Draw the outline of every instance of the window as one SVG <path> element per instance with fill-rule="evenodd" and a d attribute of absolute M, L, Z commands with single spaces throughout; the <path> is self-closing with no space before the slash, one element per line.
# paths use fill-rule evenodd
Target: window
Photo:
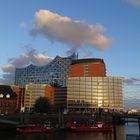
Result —
<path fill-rule="evenodd" d="M 5 96 L 2 94 L 0 94 L 0 98 L 3 98 Z"/>
<path fill-rule="evenodd" d="M 6 98 L 10 98 L 10 94 L 8 94 L 7 93 Z"/>

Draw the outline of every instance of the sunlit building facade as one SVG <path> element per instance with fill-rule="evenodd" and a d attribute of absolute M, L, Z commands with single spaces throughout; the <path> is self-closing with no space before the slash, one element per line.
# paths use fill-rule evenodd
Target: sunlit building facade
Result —
<path fill-rule="evenodd" d="M 24 104 L 24 110 L 27 111 L 31 111 L 33 108 L 36 101 L 39 97 L 47 97 L 50 103 L 54 109 L 66 108 L 67 106 L 66 107 L 67 99 L 67 88 L 65 87 L 54 87 L 50 85 L 46 84 L 27 84 L 25 87 Z"/>
<path fill-rule="evenodd" d="M 52 100 L 54 100 L 53 93 L 53 89 L 50 85 L 44 84 L 27 84 L 25 88 L 24 103 L 24 110 L 26 111 L 30 111 L 32 110 L 37 99 L 41 97 L 47 97 L 49 99 L 50 103 L 51 103 L 55 102 Z"/>
<path fill-rule="evenodd" d="M 100 108 L 102 108 L 108 110 L 119 110 L 123 109 L 123 94 L 122 87 L 123 79 L 120 77 L 70 77 L 68 78 L 67 93 L 67 107 L 69 110 L 72 109 L 89 109 L 94 110 Z"/>
<path fill-rule="evenodd" d="M 38 66 L 32 65 L 32 64 L 24 68 L 16 68 L 15 75 L 15 85 L 19 86 L 20 87 L 24 88 L 26 84 L 32 83 L 33 84 L 47 84 L 56 85 L 62 87 L 66 87 L 67 78 L 68 74 L 69 67 L 72 62 L 72 60 L 77 59 L 77 56 L 74 52 L 74 54 L 68 57 L 62 57 L 56 56 L 54 60 L 48 64 L 44 66 Z"/>

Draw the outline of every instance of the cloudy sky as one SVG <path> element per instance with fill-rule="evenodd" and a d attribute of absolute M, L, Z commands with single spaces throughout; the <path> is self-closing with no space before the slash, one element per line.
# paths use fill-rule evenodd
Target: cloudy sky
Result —
<path fill-rule="evenodd" d="M 124 98 L 127 103 L 131 101 L 131 106 L 135 105 L 140 108 L 140 32 L 140 0 L 105 0 L 107 1 L 99 0 L 11 0 L 1 0 L 0 3 L 0 84 L 9 84 L 14 82 L 14 75 L 15 67 L 25 67 L 32 63 L 35 65 L 44 65 L 48 63 L 57 55 L 66 56 L 74 52 L 78 52 L 80 58 L 93 57 L 103 58 L 106 64 L 108 76 L 120 76 L 125 77 L 124 92 Z"/>

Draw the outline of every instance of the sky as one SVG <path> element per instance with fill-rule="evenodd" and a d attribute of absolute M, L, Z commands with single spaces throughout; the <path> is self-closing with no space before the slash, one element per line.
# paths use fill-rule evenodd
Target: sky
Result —
<path fill-rule="evenodd" d="M 27 67 L 31 63 L 35 65 L 44 65 L 50 62 L 56 56 L 68 56 L 74 52 L 78 53 L 79 58 L 95 57 L 104 59 L 107 71 L 107 76 L 120 76 L 125 78 L 124 87 L 124 96 L 125 106 L 133 108 L 140 108 L 140 54 L 139 56 L 140 48 L 140 0 L 105 0 L 107 1 L 99 0 L 11 0 L 0 0 L 0 84 L 10 84 L 14 82 L 14 76 L 15 68 Z"/>

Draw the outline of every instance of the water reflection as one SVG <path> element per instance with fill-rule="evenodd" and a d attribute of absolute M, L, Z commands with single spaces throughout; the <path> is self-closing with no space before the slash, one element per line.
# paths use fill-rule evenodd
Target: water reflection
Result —
<path fill-rule="evenodd" d="M 49 134 L 31 134 L 17 135 L 15 139 L 13 140 L 113 140 L 112 137 L 112 133 L 78 133 L 62 132 L 55 132 L 57 133 Z"/>
<path fill-rule="evenodd" d="M 38 133 L 34 134 L 24 134 L 16 135 L 15 139 L 13 140 L 55 140 L 51 137 L 54 135 L 50 134 Z"/>
<path fill-rule="evenodd" d="M 124 128 L 126 134 L 139 134 L 139 130 L 138 125 L 137 123 L 129 123 L 125 125 Z"/>
<path fill-rule="evenodd" d="M 118 125 L 116 128 L 116 134 L 117 140 L 125 140 L 125 127 L 122 125 Z"/>
<path fill-rule="evenodd" d="M 92 133 L 94 132 L 86 133 L 79 133 L 63 132 L 57 132 L 48 134 L 42 133 L 31 134 L 9 135 L 0 135 L 0 140 L 113 140 L 113 133 L 109 132 L 111 133 Z M 134 124 L 135 125 L 130 124 L 132 125 L 118 126 L 117 125 L 116 130 L 117 140 L 125 140 L 126 134 L 138 134 L 138 125 Z"/>
<path fill-rule="evenodd" d="M 83 134 L 79 133 L 72 133 L 70 136 L 70 133 L 66 140 L 78 140 L 76 139 L 83 140 L 112 140 L 112 134 L 110 133 L 81 133 Z"/>

